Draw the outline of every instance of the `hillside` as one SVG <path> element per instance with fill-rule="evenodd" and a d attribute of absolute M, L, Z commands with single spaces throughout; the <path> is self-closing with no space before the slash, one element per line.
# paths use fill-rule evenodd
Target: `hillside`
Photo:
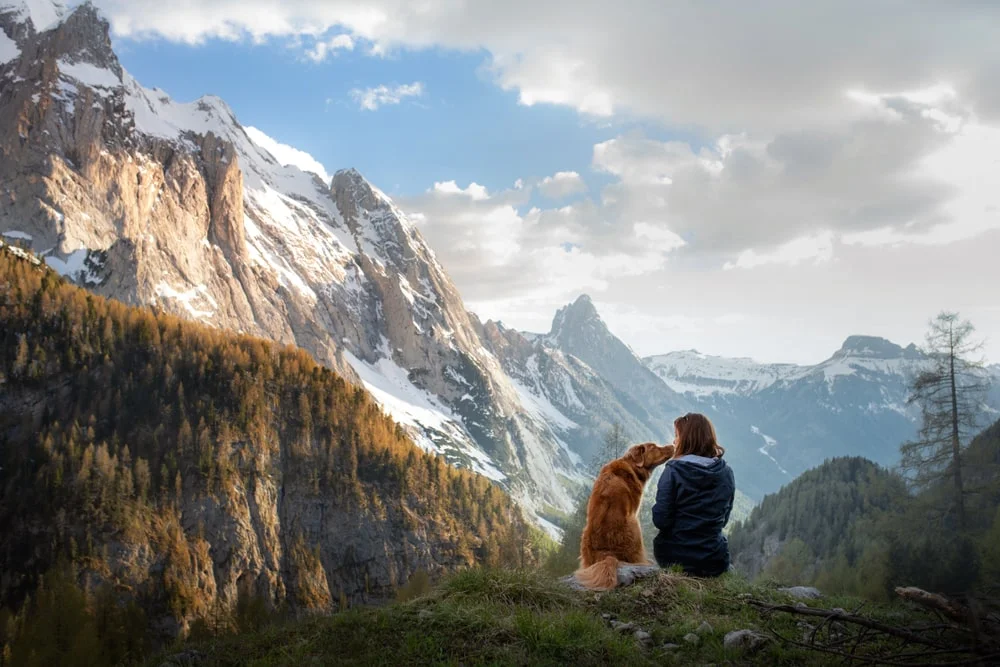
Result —
<path fill-rule="evenodd" d="M 953 482 L 950 476 L 915 494 L 908 491 L 904 478 L 860 457 L 833 459 L 804 474 L 761 502 L 745 521 L 733 528 L 729 537 L 736 568 L 751 578 L 761 576 L 785 582 L 812 583 L 830 590 L 848 591 L 882 599 L 898 585 L 911 585 L 957 593 L 975 591 L 995 597 L 1000 588 L 1000 481 L 1000 422 L 996 422 L 971 441 L 962 452 L 969 526 L 964 532 L 957 529 L 953 511 Z"/>
<path fill-rule="evenodd" d="M 183 634 L 197 619 L 228 614 L 238 599 L 255 599 L 268 609 L 326 610 L 389 597 L 417 571 L 435 574 L 483 563 L 531 563 L 532 532 L 511 500 L 488 479 L 453 467 L 416 447 L 367 395 L 300 350 L 248 336 L 240 336 L 89 294 L 50 271 L 0 248 L 0 572 L 0 606 L 14 610 L 60 560 L 76 567 L 76 581 L 91 591 L 113 590 L 120 603 L 138 603 L 157 639 Z"/>
<path fill-rule="evenodd" d="M 365 609 L 235 634 L 216 640 L 177 645 L 147 664 L 209 666 L 309 664 L 422 665 L 687 665 L 692 664 L 829 665 L 845 644 L 852 647 L 857 664 L 923 664 L 973 659 L 970 630 L 956 624 L 924 632 L 922 639 L 937 646 L 924 646 L 886 632 L 835 619 L 843 609 L 860 609 L 860 600 L 840 597 L 798 601 L 772 586 L 749 584 L 735 575 L 701 581 L 664 573 L 606 594 L 577 593 L 544 576 L 520 571 L 471 570 L 452 576 L 419 598 L 376 609 Z M 901 603 L 867 605 L 861 621 L 912 637 L 909 627 L 942 626 L 935 615 Z M 980 634 L 979 656 L 996 648 L 995 640 Z"/>
<path fill-rule="evenodd" d="M 850 533 L 856 523 L 898 506 L 907 495 L 903 480 L 866 459 L 855 457 L 833 459 L 803 474 L 776 493 L 765 497 L 745 521 L 733 527 L 729 536 L 734 564 L 739 571 L 753 578 L 765 571 L 782 576 L 795 576 L 800 581 L 816 576 L 814 559 L 830 559 L 843 552 L 852 561 L 857 559 L 865 545 Z M 802 556 L 802 562 L 795 565 L 800 571 L 794 573 L 782 572 L 781 556 L 789 557 L 797 549 L 810 556 Z"/>

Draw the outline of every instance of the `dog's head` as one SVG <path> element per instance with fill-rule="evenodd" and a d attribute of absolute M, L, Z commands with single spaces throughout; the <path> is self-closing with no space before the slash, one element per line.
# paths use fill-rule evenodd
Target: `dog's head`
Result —
<path fill-rule="evenodd" d="M 648 474 L 654 469 L 668 460 L 673 456 L 674 448 L 672 444 L 661 446 L 651 442 L 631 446 L 622 458 L 638 470 L 644 471 Z"/>

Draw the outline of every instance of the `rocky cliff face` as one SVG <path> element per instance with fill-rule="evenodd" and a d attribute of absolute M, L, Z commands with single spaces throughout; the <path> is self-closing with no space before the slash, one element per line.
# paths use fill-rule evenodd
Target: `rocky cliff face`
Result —
<path fill-rule="evenodd" d="M 416 229 L 386 196 L 354 170 L 339 171 L 330 183 L 279 162 L 252 141 L 225 103 L 212 95 L 186 104 L 174 102 L 162 91 L 144 88 L 122 68 L 110 45 L 107 24 L 88 3 L 69 12 L 47 0 L 33 0 L 29 5 L 0 3 L 0 27 L 8 43 L 0 74 L 0 233 L 43 254 L 48 265 L 97 293 L 135 304 L 146 304 L 218 327 L 298 345 L 363 386 L 426 448 L 497 480 L 530 508 L 548 504 L 567 509 L 571 499 L 562 481 L 579 478 L 573 455 L 547 421 L 523 403 L 521 394 L 482 340 L 483 328 L 465 309 L 457 291 Z"/>

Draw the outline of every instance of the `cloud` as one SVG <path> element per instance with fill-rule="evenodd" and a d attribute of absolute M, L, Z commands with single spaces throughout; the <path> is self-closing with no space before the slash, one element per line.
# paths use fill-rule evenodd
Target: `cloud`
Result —
<path fill-rule="evenodd" d="M 633 0 L 626 11 L 613 4 L 555 0 L 543 4 L 527 0 L 498 3 L 465 3 L 459 12 L 449 0 L 349 0 L 215 0 L 210 3 L 167 3 L 151 0 L 96 0 L 110 18 L 117 36 L 140 39 L 152 35 L 193 44 L 208 39 L 326 38 L 329 34 L 346 34 L 373 44 L 376 52 L 437 47 L 486 52 L 490 69 L 499 86 L 517 92 L 522 104 L 560 104 L 600 117 L 623 111 L 682 125 L 696 125 L 720 133 L 746 130 L 756 133 L 803 125 L 818 127 L 849 112 L 848 89 L 913 90 L 947 76 L 955 90 L 974 102 L 984 118 L 1000 112 L 995 83 L 1000 64 L 992 32 L 981 28 L 1000 21 L 1000 5 L 976 0 L 916 3 L 903 9 L 893 3 L 775 0 L 753 3 L 731 0 L 709 3 L 665 3 L 658 0 Z"/>
<path fill-rule="evenodd" d="M 282 165 L 293 165 L 304 171 L 316 174 L 327 184 L 331 183 L 331 177 L 323 165 L 311 155 L 295 148 L 277 141 L 255 127 L 248 126 L 243 129 L 254 143 L 268 152 Z"/>
<path fill-rule="evenodd" d="M 580 289 L 604 290 L 620 275 L 634 275 L 655 270 L 663 264 L 668 253 L 684 242 L 654 225 L 604 220 L 599 206 L 587 200 L 559 208 L 527 208 L 533 189 L 523 184 L 492 193 L 474 182 L 463 188 L 452 181 L 438 182 L 421 196 L 399 198 L 397 202 L 418 225 L 442 263 L 462 290 L 463 298 L 474 305 L 499 300 L 510 306 L 519 299 L 524 303 L 540 299 L 553 305 L 571 297 Z"/>
<path fill-rule="evenodd" d="M 312 47 L 306 51 L 306 57 L 315 62 L 323 62 L 329 56 L 341 50 L 350 51 L 354 49 L 355 45 L 355 41 L 350 35 L 344 34 L 336 34 L 331 37 L 317 41 Z"/>
<path fill-rule="evenodd" d="M 580 175 L 574 171 L 560 171 L 551 176 L 546 177 L 537 185 L 538 189 L 542 194 L 550 199 L 562 199 L 571 195 L 580 193 L 586 191 L 586 185 Z"/>
<path fill-rule="evenodd" d="M 446 196 L 456 195 L 465 196 L 473 200 L 484 200 L 490 197 L 485 187 L 474 182 L 470 182 L 467 188 L 463 189 L 458 186 L 454 180 L 443 182 L 435 182 L 431 192 Z"/>
<path fill-rule="evenodd" d="M 753 249 L 749 249 L 740 253 L 735 261 L 729 262 L 723 265 L 724 270 L 753 268 L 770 264 L 783 264 L 794 266 L 802 262 L 811 261 L 815 263 L 830 261 L 833 256 L 833 238 L 831 232 L 825 232 L 814 236 L 804 237 L 787 242 L 767 252 L 759 252 Z"/>
<path fill-rule="evenodd" d="M 424 84 L 418 81 L 417 82 L 390 87 L 385 85 L 381 85 L 365 89 L 351 89 L 350 94 L 351 98 L 357 103 L 362 110 L 374 111 L 385 105 L 399 105 L 405 98 L 414 97 L 421 97 L 424 93 Z"/>
<path fill-rule="evenodd" d="M 803 238 L 824 238 L 828 231 L 858 242 L 876 230 L 905 230 L 913 239 L 937 229 L 938 243 L 957 238 L 956 223 L 968 234 L 985 231 L 999 224 L 988 212 L 1000 204 L 1000 172 L 988 164 L 995 160 L 1000 130 L 979 125 L 970 112 L 938 88 L 904 94 L 871 95 L 850 117 L 821 129 L 791 129 L 771 136 L 725 135 L 697 150 L 685 142 L 661 142 L 630 133 L 595 145 L 592 168 L 619 178 L 601 193 L 605 207 L 618 210 L 617 217 L 657 220 L 686 240 L 688 251 L 743 255 L 731 265 L 745 267 L 803 251 Z"/>

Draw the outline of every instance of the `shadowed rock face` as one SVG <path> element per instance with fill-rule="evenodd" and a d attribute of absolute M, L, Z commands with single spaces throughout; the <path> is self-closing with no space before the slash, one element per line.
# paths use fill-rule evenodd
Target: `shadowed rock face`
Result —
<path fill-rule="evenodd" d="M 579 478 L 575 463 L 547 417 L 525 407 L 522 397 L 484 341 L 482 324 L 466 311 L 458 292 L 415 227 L 388 198 L 353 169 L 337 172 L 331 182 L 284 165 L 253 143 L 224 101 L 209 95 L 186 105 L 172 101 L 163 91 L 145 89 L 122 68 L 111 47 L 107 24 L 91 5 L 82 5 L 40 33 L 21 13 L 0 11 L 0 26 L 16 42 L 20 55 L 0 67 L 0 232 L 13 231 L 61 273 L 96 292 L 132 304 L 147 304 L 224 329 L 265 336 L 282 343 L 299 345 L 355 382 L 364 382 L 423 447 L 440 452 L 450 462 L 489 474 L 529 507 L 570 508 L 571 496 L 563 482 Z"/>

